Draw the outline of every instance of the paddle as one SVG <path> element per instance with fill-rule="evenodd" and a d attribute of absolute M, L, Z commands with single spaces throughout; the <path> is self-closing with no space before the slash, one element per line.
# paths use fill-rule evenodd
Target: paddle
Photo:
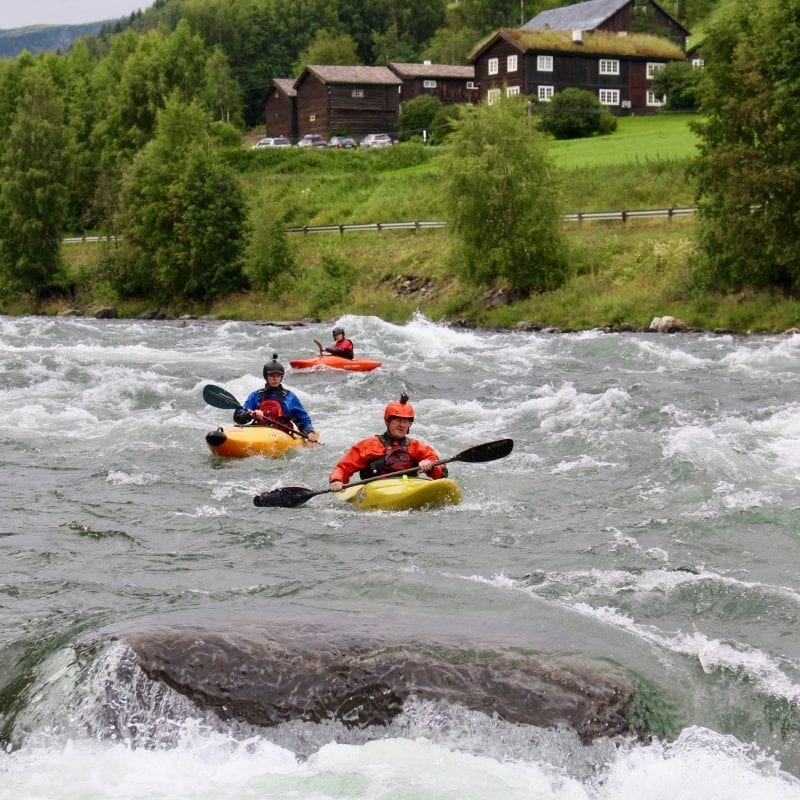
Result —
<path fill-rule="evenodd" d="M 217 408 L 226 409 L 236 409 L 242 407 L 238 400 L 229 392 L 223 388 L 212 384 L 207 384 L 203 390 L 203 398 L 207 404 Z M 308 435 L 275 420 L 269 420 L 267 424 L 278 428 L 291 435 L 297 434 L 308 441 Z M 314 444 L 322 445 L 321 441 Z"/>
<path fill-rule="evenodd" d="M 276 507 L 293 508 L 303 504 L 314 496 L 332 492 L 330 488 L 317 491 L 300 486 L 291 486 L 268 491 L 255 496 L 253 500 L 255 506 L 262 507 Z M 434 466 L 442 465 L 454 461 L 459 461 L 471 463 L 487 462 L 505 457 L 513 450 L 513 439 L 501 439 L 471 447 L 451 457 L 434 462 Z M 378 476 L 349 483 L 345 487 L 363 485 L 387 477 L 394 477 L 419 472 L 418 467 L 395 472 L 388 475 Z"/>
<path fill-rule="evenodd" d="M 325 353 L 324 348 L 320 341 L 316 339 L 313 339 L 319 350 L 319 355 L 321 356 Z"/>

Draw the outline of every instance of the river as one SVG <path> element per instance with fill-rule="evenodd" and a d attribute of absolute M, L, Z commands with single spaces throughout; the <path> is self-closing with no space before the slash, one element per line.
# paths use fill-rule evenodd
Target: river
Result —
<path fill-rule="evenodd" d="M 0 541 L 0 796 L 1 800 L 133 798 L 338 798 L 625 800 L 800 798 L 800 336 L 609 334 L 599 331 L 558 335 L 450 329 L 418 316 L 399 326 L 370 316 L 339 319 L 361 356 L 382 359 L 383 367 L 369 373 L 291 370 L 289 359 L 314 355 L 313 338 L 330 341 L 330 325 L 272 325 L 249 322 L 96 320 L 78 318 L 0 317 L 0 416 L 3 434 Z M 352 624 L 473 641 L 507 638 L 540 655 L 605 667 L 633 682 L 657 721 L 649 736 L 612 736 L 582 742 L 571 730 L 514 723 L 454 704 L 412 698 L 389 726 L 354 729 L 329 720 L 260 727 L 199 712 L 187 698 L 156 693 L 147 679 L 115 687 L 120 642 L 88 652 L 75 643 L 145 620 L 279 620 L 287 613 L 299 619 L 340 615 Z M 406 390 L 417 412 L 412 434 L 433 444 L 444 458 L 494 438 L 513 437 L 513 453 L 493 463 L 450 463 L 465 498 L 460 505 L 433 511 L 361 514 L 323 493 L 296 509 L 253 507 L 253 494 L 289 484 L 324 489 L 331 466 L 356 439 L 381 431 L 383 406 Z M 285 383 L 301 397 L 325 443 L 281 459 L 216 459 L 205 446 L 204 433 L 230 421 L 230 413 L 203 404 L 202 388 L 215 382 L 242 399 L 261 384 L 261 366 L 275 352 L 287 367 Z"/>

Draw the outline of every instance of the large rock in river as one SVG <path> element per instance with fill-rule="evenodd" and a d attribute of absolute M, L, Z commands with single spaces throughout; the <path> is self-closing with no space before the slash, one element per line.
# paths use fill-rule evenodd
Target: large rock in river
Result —
<path fill-rule="evenodd" d="M 552 659 L 518 647 L 488 646 L 484 643 L 392 634 L 348 617 L 337 625 L 328 620 L 287 624 L 287 620 L 253 624 L 205 625 L 155 621 L 117 636 L 132 648 L 144 673 L 190 698 L 198 707 L 211 709 L 224 719 L 240 719 L 257 725 L 273 725 L 290 720 L 318 721 L 333 718 L 357 726 L 384 725 L 401 712 L 408 697 L 442 700 L 517 723 L 541 726 L 568 726 L 585 741 L 630 731 L 628 719 L 635 702 L 635 691 L 625 677 L 568 659 Z"/>

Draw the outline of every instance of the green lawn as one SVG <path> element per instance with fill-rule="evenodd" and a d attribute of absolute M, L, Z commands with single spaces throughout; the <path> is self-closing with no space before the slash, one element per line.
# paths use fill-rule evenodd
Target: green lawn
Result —
<path fill-rule="evenodd" d="M 560 167 L 573 168 L 631 164 L 642 165 L 657 161 L 683 160 L 695 156 L 697 140 L 690 128 L 690 122 L 698 120 L 698 116 L 693 114 L 660 114 L 651 116 L 625 117 L 618 118 L 618 128 L 613 134 L 585 139 L 554 141 L 550 143 L 550 151 L 556 165 Z"/>

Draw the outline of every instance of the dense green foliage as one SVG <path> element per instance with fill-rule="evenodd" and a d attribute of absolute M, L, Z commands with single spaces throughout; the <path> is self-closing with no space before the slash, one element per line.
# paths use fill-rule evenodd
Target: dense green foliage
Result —
<path fill-rule="evenodd" d="M 429 135 L 434 118 L 443 106 L 439 99 L 431 95 L 422 95 L 403 103 L 398 121 L 398 130 L 401 141 L 406 141 L 414 137 L 421 139 L 425 130 Z"/>
<path fill-rule="evenodd" d="M 163 301 L 173 298 L 204 300 L 240 289 L 245 283 L 241 262 L 246 214 L 242 190 L 234 174 L 207 145 L 208 125 L 203 111 L 196 105 L 188 106 L 175 97 L 159 115 L 156 135 L 142 150 L 124 176 L 118 227 L 121 239 L 110 270 L 112 283 L 122 295 L 150 296 Z"/>
<path fill-rule="evenodd" d="M 612 116 L 608 109 L 602 105 L 595 94 L 587 90 L 569 88 L 554 95 L 549 103 L 540 105 L 541 129 L 558 139 L 572 139 L 613 132 L 617 126 L 616 118 Z"/>
<path fill-rule="evenodd" d="M 21 75 L 18 107 L 10 126 L 0 159 L 0 272 L 4 293 L 9 294 L 29 292 L 36 297 L 44 297 L 60 282 L 61 262 L 61 241 L 66 214 L 72 151 L 71 131 L 64 123 L 62 105 L 49 72 L 40 62 Z"/>
<path fill-rule="evenodd" d="M 548 290 L 560 285 L 565 277 L 566 257 L 553 171 L 542 136 L 524 112 L 524 101 L 518 98 L 505 98 L 495 103 L 465 108 L 450 139 L 443 170 L 449 224 L 458 242 L 454 270 L 469 282 L 481 285 L 505 279 L 512 289 L 527 292 Z"/>
<path fill-rule="evenodd" d="M 674 61 L 666 64 L 662 69 L 657 72 L 652 84 L 652 92 L 665 98 L 664 111 L 693 111 L 698 109 L 700 105 L 700 81 L 702 77 L 702 71 L 694 68 L 691 63 L 684 61 Z"/>
<path fill-rule="evenodd" d="M 800 293 L 800 59 L 800 0 L 768 0 L 759 4 L 740 2 L 710 30 L 704 46 L 705 59 L 703 105 L 708 118 L 698 129 L 701 137 L 700 158 L 697 167 L 700 217 L 699 236 L 704 250 L 697 274 L 701 281 L 730 289 L 773 287 L 796 294 Z"/>

